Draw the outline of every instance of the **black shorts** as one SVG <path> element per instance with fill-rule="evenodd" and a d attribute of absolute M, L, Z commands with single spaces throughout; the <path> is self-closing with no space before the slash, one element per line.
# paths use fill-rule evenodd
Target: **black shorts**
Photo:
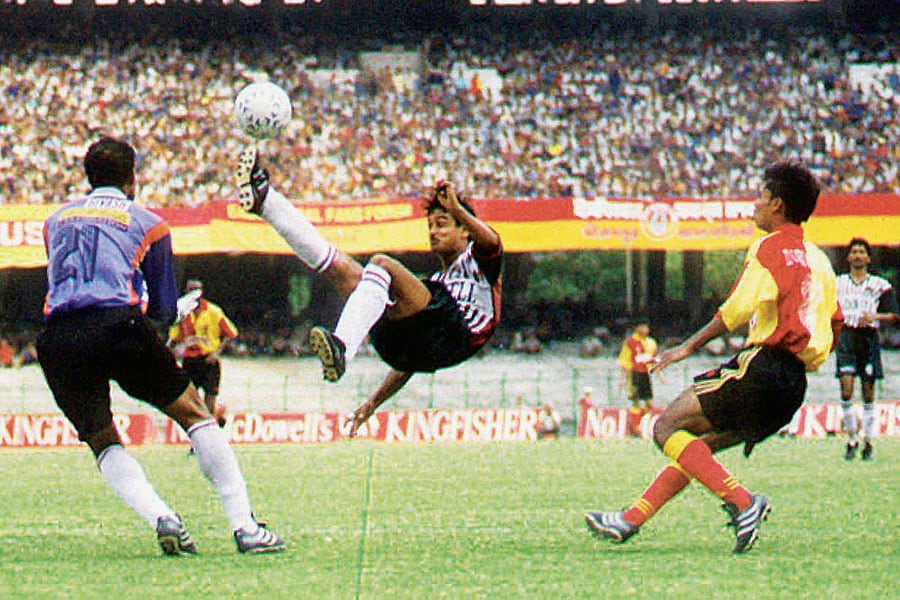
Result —
<path fill-rule="evenodd" d="M 864 381 L 872 381 L 883 378 L 883 369 L 881 357 L 879 331 L 873 328 L 842 328 L 836 348 L 836 376 L 858 376 Z"/>
<path fill-rule="evenodd" d="M 470 345 L 470 333 L 456 302 L 440 282 L 423 281 L 432 294 L 432 299 L 422 312 L 400 320 L 390 320 L 384 314 L 370 332 L 371 341 L 381 358 L 394 369 L 404 372 L 430 372 L 458 364 L 473 355 L 479 349 Z"/>
<path fill-rule="evenodd" d="M 218 395 L 219 391 L 221 375 L 221 363 L 217 361 L 211 364 L 207 363 L 205 357 L 197 357 L 195 358 L 184 358 L 182 362 L 182 366 L 185 372 L 194 384 L 196 388 L 204 390 L 207 394 Z"/>
<path fill-rule="evenodd" d="M 137 308 L 90 308 L 66 315 L 50 317 L 37 340 L 38 359 L 57 404 L 78 432 L 80 438 L 101 431 L 113 421 L 110 406 L 110 380 L 115 380 L 128 395 L 162 409 L 180 397 L 189 384 L 189 380 L 150 321 Z"/>
<path fill-rule="evenodd" d="M 652 400 L 653 397 L 652 386 L 649 373 L 631 371 L 630 374 L 628 388 L 628 398 L 633 401 L 638 400 Z"/>
<path fill-rule="evenodd" d="M 738 433 L 744 441 L 752 445 L 777 432 L 790 421 L 803 402 L 807 385 L 805 366 L 797 357 L 787 351 L 761 346 L 754 346 L 741 351 L 727 362 L 694 378 L 693 388 L 699 399 L 704 416 L 708 419 L 716 431 Z"/>

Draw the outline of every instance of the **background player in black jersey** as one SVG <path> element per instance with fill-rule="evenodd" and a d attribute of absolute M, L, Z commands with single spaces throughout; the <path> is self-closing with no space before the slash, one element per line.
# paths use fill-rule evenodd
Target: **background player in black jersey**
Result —
<path fill-rule="evenodd" d="M 863 399 L 862 430 L 864 444 L 861 455 L 863 460 L 871 460 L 873 452 L 872 439 L 875 427 L 874 409 L 875 387 L 876 380 L 883 378 L 879 331 L 881 323 L 896 323 L 899 319 L 896 298 L 890 282 L 883 278 L 869 273 L 868 266 L 871 260 L 871 248 L 866 239 L 854 237 L 847 246 L 847 260 L 850 272 L 837 276 L 837 287 L 838 299 L 845 318 L 845 323 L 839 337 L 836 349 L 837 376 L 840 380 L 841 402 L 843 413 L 843 424 L 848 437 L 844 458 L 851 461 L 856 455 L 859 445 L 858 435 L 859 425 L 856 409 L 852 403 L 855 377 L 860 378 Z"/>

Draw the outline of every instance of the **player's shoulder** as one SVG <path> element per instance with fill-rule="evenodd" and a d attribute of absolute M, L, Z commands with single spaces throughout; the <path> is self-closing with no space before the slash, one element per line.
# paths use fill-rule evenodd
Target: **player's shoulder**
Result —
<path fill-rule="evenodd" d="M 871 286 L 879 291 L 883 292 L 892 289 L 892 285 L 889 280 L 883 277 L 877 275 L 869 274 L 869 281 Z"/>

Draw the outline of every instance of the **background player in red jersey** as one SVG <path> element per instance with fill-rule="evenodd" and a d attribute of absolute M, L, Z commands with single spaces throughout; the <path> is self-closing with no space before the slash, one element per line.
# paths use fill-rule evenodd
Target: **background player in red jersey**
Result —
<path fill-rule="evenodd" d="M 169 344 L 182 361 L 182 366 L 194 385 L 204 393 L 204 402 L 209 410 L 215 417 L 220 427 L 225 427 L 224 405 L 217 405 L 221 379 L 221 366 L 220 355 L 232 340 L 238 336 L 238 329 L 218 305 L 203 297 L 203 282 L 198 279 L 189 279 L 185 286 L 185 297 L 190 295 L 196 302 L 188 313 L 176 324 L 169 328 Z"/>
<path fill-rule="evenodd" d="M 632 401 L 632 406 L 629 410 L 626 422 L 629 435 L 640 438 L 640 425 L 642 418 L 654 409 L 650 367 L 656 359 L 657 353 L 657 341 L 650 336 L 650 327 L 647 319 L 640 318 L 635 321 L 633 333 L 624 341 L 617 361 L 622 371 L 622 378 L 620 384 L 626 388 L 628 399 Z M 662 372 L 656 371 L 657 376 L 662 380 Z"/>
<path fill-rule="evenodd" d="M 864 238 L 853 238 L 847 247 L 847 261 L 851 271 L 837 276 L 837 287 L 838 299 L 845 318 L 844 326 L 839 337 L 836 352 L 836 374 L 840 381 L 841 401 L 843 413 L 843 425 L 848 437 L 844 458 L 851 461 L 857 453 L 859 425 L 856 412 L 852 402 L 855 378 L 860 377 L 863 402 L 862 427 L 863 439 L 862 460 L 871 460 L 873 452 L 875 381 L 883 378 L 879 331 L 881 323 L 895 323 L 900 321 L 895 294 L 889 280 L 869 273 L 868 268 L 871 258 L 871 247 Z"/>
<path fill-rule="evenodd" d="M 401 389 L 415 372 L 431 372 L 460 363 L 475 354 L 493 334 L 500 317 L 502 245 L 499 235 L 476 216 L 470 204 L 457 194 L 449 182 L 440 182 L 430 189 L 425 200 L 430 245 L 441 264 L 441 269 L 422 281 L 396 259 L 377 253 L 364 267 L 324 239 L 308 219 L 281 194 L 270 188 L 268 174 L 260 165 L 257 150 L 251 146 L 242 151 L 236 173 L 242 206 L 250 212 L 260 215 L 278 231 L 305 264 L 328 277 L 346 301 L 334 332 L 315 326 L 310 333 L 310 341 L 322 362 L 324 378 L 332 382 L 340 379 L 365 337 L 369 334 L 377 352 L 392 368 L 380 386 L 349 420 L 351 438 L 379 406 Z"/>
<path fill-rule="evenodd" d="M 819 248 L 804 240 L 801 225 L 814 211 L 820 191 L 819 183 L 806 167 L 792 162 L 779 162 L 765 169 L 761 192 L 754 206 L 754 223 L 769 235 L 755 242 L 748 251 L 742 271 L 731 292 L 711 321 L 681 344 L 660 354 L 656 368 L 663 368 L 692 354 L 709 340 L 749 323 L 746 347 L 720 367 L 702 374 L 667 407 L 654 426 L 654 441 L 671 461 L 633 506 L 623 512 L 588 512 L 585 516 L 588 526 L 597 536 L 621 543 L 632 537 L 651 516 L 695 478 L 723 501 L 736 537 L 734 553 L 749 551 L 758 537 L 759 526 L 769 513 L 769 500 L 762 494 L 751 494 L 713 457 L 713 453 L 742 443 L 747 456 L 755 445 L 786 425 L 803 402 L 807 386 L 806 371 L 816 371 L 832 348 L 843 318 L 837 300 L 835 276 L 829 260 Z"/>

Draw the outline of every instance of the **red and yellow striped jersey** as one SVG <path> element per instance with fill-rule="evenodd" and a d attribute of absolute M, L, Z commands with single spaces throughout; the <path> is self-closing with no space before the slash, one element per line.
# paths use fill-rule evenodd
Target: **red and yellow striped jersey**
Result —
<path fill-rule="evenodd" d="M 204 299 L 200 299 L 198 305 L 184 320 L 169 329 L 169 339 L 184 346 L 183 354 L 184 358 L 197 358 L 208 355 L 218 350 L 223 338 L 230 340 L 238 336 L 238 329 L 219 306 Z"/>
<path fill-rule="evenodd" d="M 749 322 L 746 346 L 763 345 L 784 349 L 796 355 L 805 365 L 808 371 L 816 371 L 832 349 L 843 318 L 837 299 L 835 274 L 828 258 L 819 248 L 803 239 L 803 230 L 799 225 L 786 224 L 753 243 L 747 253 L 743 269 L 728 297 L 717 312 L 730 332 Z"/>

